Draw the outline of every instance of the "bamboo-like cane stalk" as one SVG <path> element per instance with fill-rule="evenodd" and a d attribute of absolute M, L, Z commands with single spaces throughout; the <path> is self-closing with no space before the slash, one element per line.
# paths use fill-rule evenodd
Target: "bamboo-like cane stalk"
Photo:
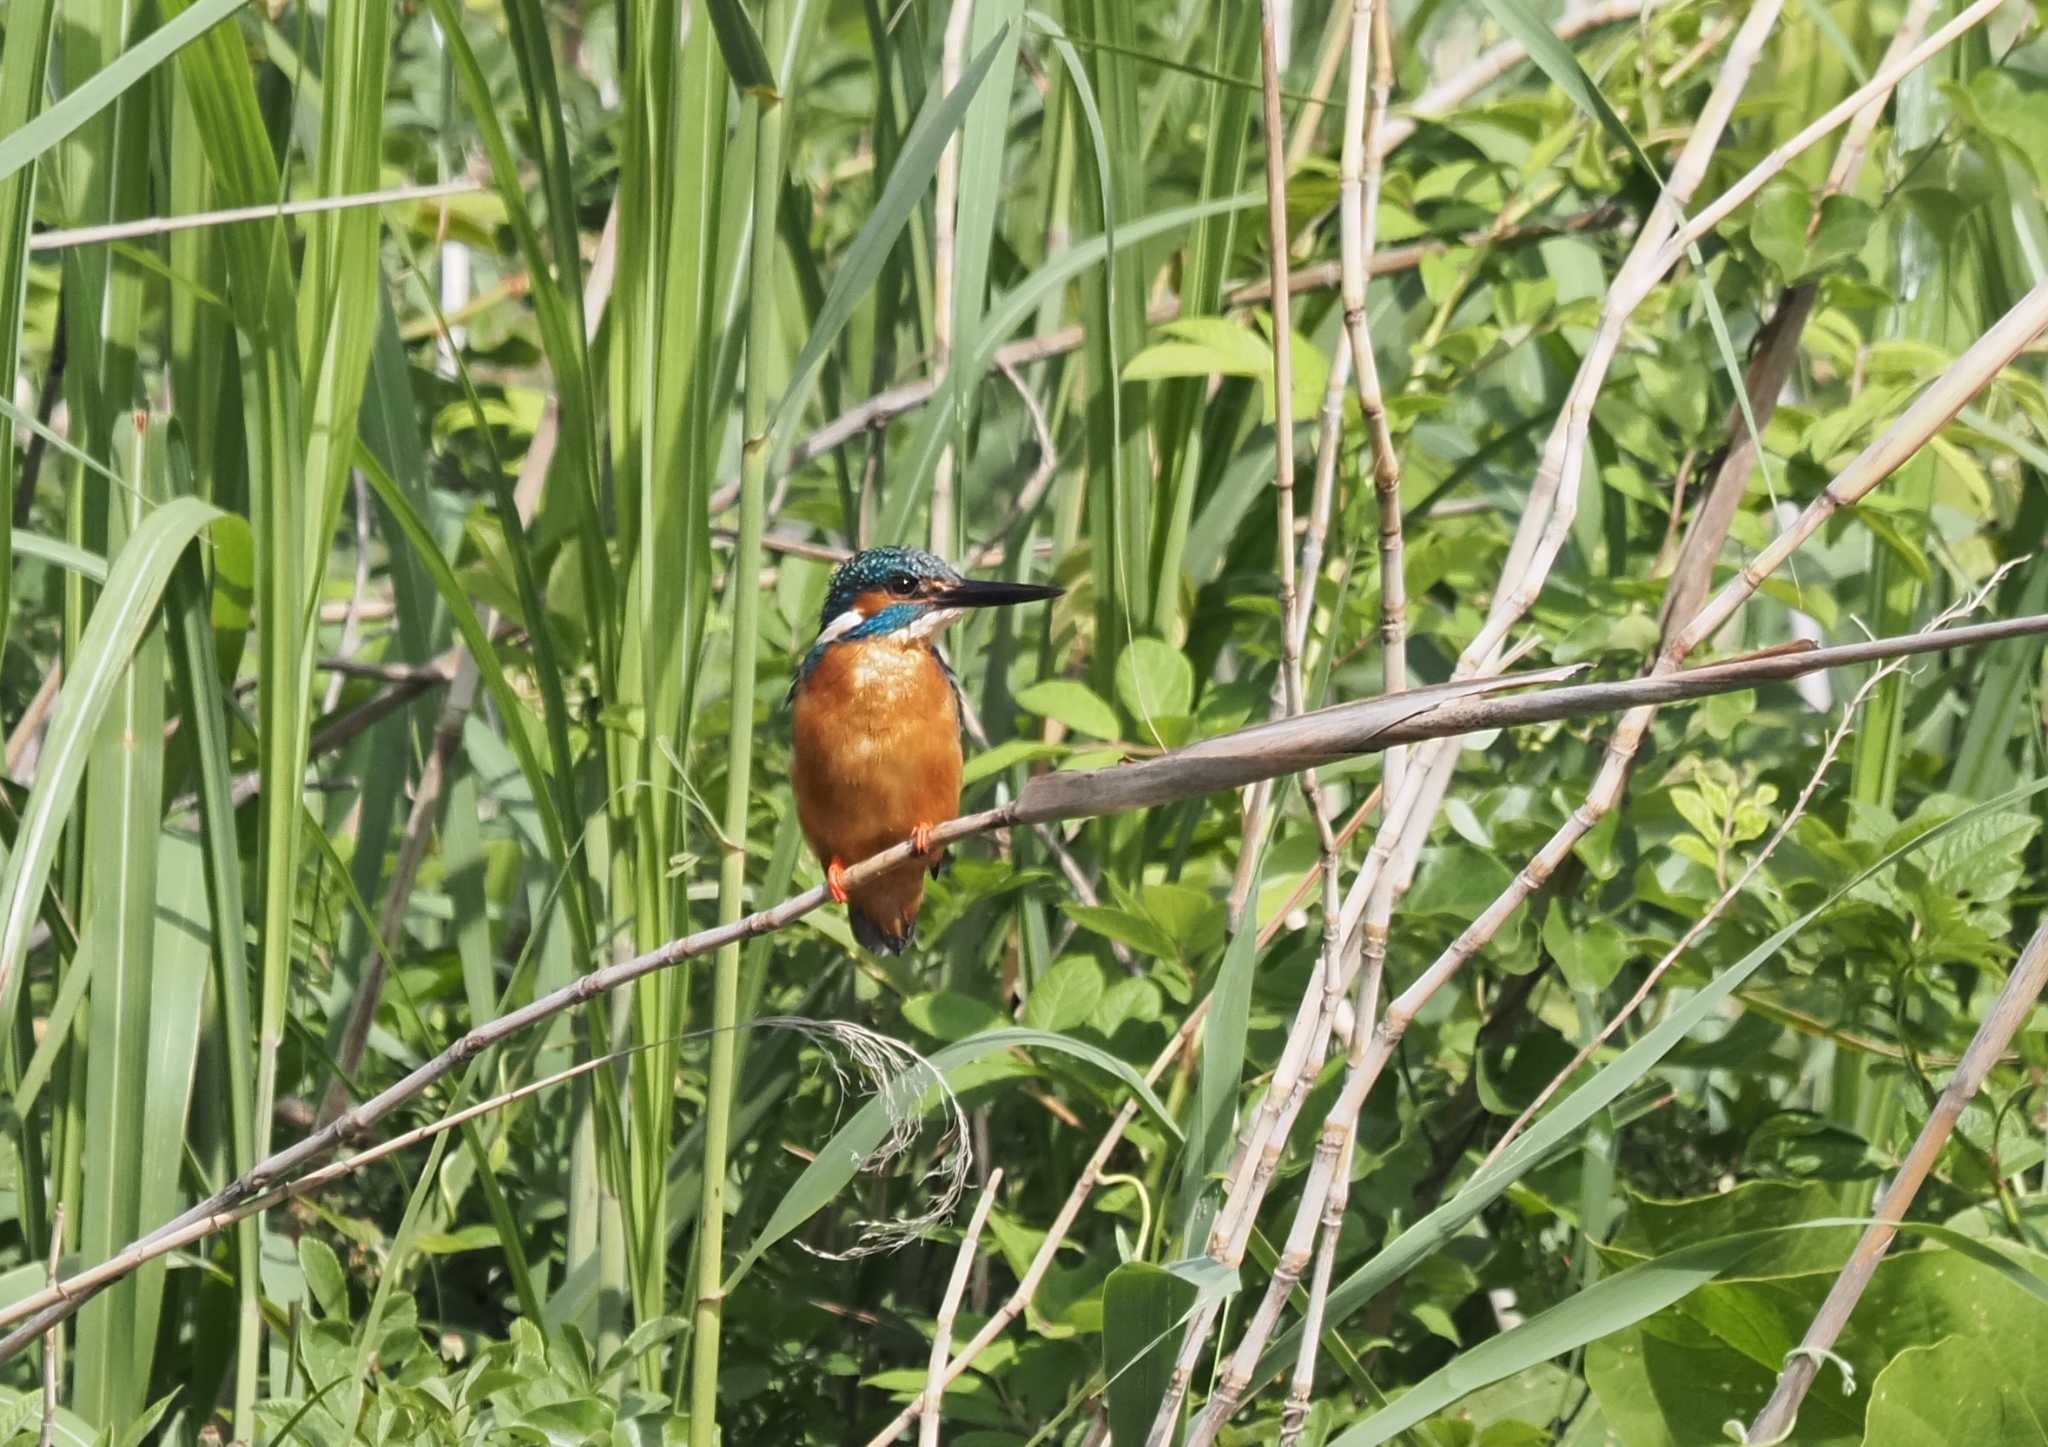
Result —
<path fill-rule="evenodd" d="M 1266 154 L 1265 167 L 1273 345 L 1273 383 L 1275 418 L 1275 492 L 1277 515 L 1276 553 L 1279 571 L 1283 653 L 1282 680 L 1285 711 L 1291 716 L 1304 708 L 1300 654 L 1293 629 L 1287 625 L 1296 609 L 1295 543 L 1292 332 L 1286 206 L 1285 130 L 1282 117 L 1274 0 L 1261 0 L 1262 115 Z"/>
<path fill-rule="evenodd" d="M 1879 1265 L 1915 1197 L 1945 1147 L 1963 1113 L 2048 986 L 2048 922 L 2033 935 L 1878 1205 L 1869 1225 L 1809 1327 L 1799 1347 L 1789 1354 L 1770 1399 L 1752 1422 L 1743 1440 L 1754 1445 L 1781 1442 L 1789 1433 L 1823 1356 L 1831 1350 Z"/>
<path fill-rule="evenodd" d="M 1344 320 L 1361 406 L 1371 443 L 1378 510 L 1381 575 L 1380 631 L 1386 691 L 1400 691 L 1407 686 L 1405 622 L 1406 602 L 1400 498 L 1401 470 L 1393 442 L 1366 317 L 1367 283 L 1376 242 L 1377 214 L 1384 171 L 1384 151 L 1381 145 L 1392 84 L 1392 51 L 1388 5 L 1372 0 L 1354 0 L 1345 122 L 1340 168 L 1340 225 Z M 1404 751 L 1389 751 L 1383 775 L 1390 795 L 1399 793 L 1406 762 Z"/>
<path fill-rule="evenodd" d="M 59 1322 L 52 1324 L 44 1336 L 42 1370 L 42 1408 L 38 1447 L 53 1447 L 59 1403 L 63 1325 Z M 46 1275 L 49 1286 L 53 1288 L 58 1284 L 64 1234 L 65 1201 L 59 1200 L 53 1207 Z"/>
<path fill-rule="evenodd" d="M 718 952 L 713 977 L 712 1037 L 706 1087 L 690 1391 L 690 1447 L 712 1447 L 718 1436 L 719 1376 L 724 1294 L 724 1230 L 731 1109 L 737 1086 L 735 1026 L 739 1015 L 740 935 Z M 784 183 L 782 130 L 787 109 L 780 97 L 756 96 L 753 208 L 747 326 L 740 534 L 731 569 L 735 579 L 752 580 L 762 564 L 774 381 L 767 360 L 777 344 L 776 218 Z M 744 909 L 761 589 L 742 585 L 734 591 L 730 721 L 719 899 L 720 923 L 732 928 Z M 769 45 L 778 47 L 791 20 L 787 0 L 768 0 L 763 30 Z"/>
<path fill-rule="evenodd" d="M 938 1447 L 941 1409 L 953 1327 L 975 1257 L 976 1247 L 1004 1173 L 999 1166 L 990 1172 L 960 1245 L 936 1322 L 928 1369 L 927 1383 L 921 1399 L 922 1422 L 920 1429 L 920 1447 Z"/>
<path fill-rule="evenodd" d="M 1083 818 L 1198 796 L 1386 746 L 1722 694 L 1827 668 L 1859 665 L 1912 654 L 1978 646 L 2017 637 L 2048 634 L 2048 613 L 1932 633 L 1919 633 L 1834 647 L 1774 651 L 1661 676 L 1555 688 L 1520 697 L 1488 698 L 1487 693 L 1559 676 L 1559 670 L 1413 690 L 1405 696 L 1358 701 L 1219 737 L 1169 756 L 1104 770 L 1040 775 L 1011 804 L 948 821 L 932 831 L 935 846 L 1021 824 Z M 636 957 L 603 966 L 474 1029 L 341 1118 L 268 1156 L 242 1175 L 136 1243 L 139 1248 L 176 1235 L 182 1244 L 205 1234 L 183 1235 L 193 1226 L 281 1186 L 344 1144 L 361 1139 L 402 1106 L 485 1051 L 648 974 L 787 927 L 829 901 L 822 883 L 741 918 L 686 935 Z M 0 1327 L 16 1327 L 0 1343 L 0 1362 L 14 1353 L 84 1299 L 76 1292 L 59 1302 L 35 1295 L 0 1308 Z M 846 884 L 856 888 L 908 863 L 918 851 L 906 840 L 847 868 Z M 125 1273 L 94 1268 L 84 1294 Z M 1117 776 L 1143 773 L 1138 787 L 1119 786 Z M 1182 1028 L 1198 1027 L 1206 1001 Z M 1067 781 L 1092 780 L 1076 791 Z"/>

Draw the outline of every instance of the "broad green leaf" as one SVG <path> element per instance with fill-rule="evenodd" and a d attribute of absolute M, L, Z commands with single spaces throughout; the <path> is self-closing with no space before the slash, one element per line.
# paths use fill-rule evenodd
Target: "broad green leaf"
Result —
<path fill-rule="evenodd" d="M 1085 684 L 1069 679 L 1047 679 L 1022 690 L 1015 696 L 1019 706 L 1039 716 L 1052 718 L 1078 733 L 1101 739 L 1112 740 L 1120 737 L 1121 731 L 1114 710 Z"/>
<path fill-rule="evenodd" d="M 1054 1032 L 1069 1031 L 1084 1023 L 1095 1009 L 1102 996 L 1104 987 L 1101 971 L 1095 961 L 1085 956 L 1069 956 L 1062 959 L 1032 988 L 1025 1007 L 1025 1023 L 1036 1029 Z"/>
<path fill-rule="evenodd" d="M 334 1250 L 324 1241 L 315 1236 L 308 1235 L 301 1238 L 298 1244 L 299 1265 L 315 1304 L 326 1319 L 346 1324 L 352 1319 L 348 1279 Z"/>
<path fill-rule="evenodd" d="M 1182 651 L 1157 638 L 1140 637 L 1132 640 L 1118 657 L 1115 678 L 1118 697 L 1131 717 L 1142 722 L 1157 716 L 1183 716 L 1191 712 L 1194 690 L 1194 669 Z"/>
<path fill-rule="evenodd" d="M 1142 1442 L 1165 1396 L 1182 1325 L 1202 1295 L 1193 1283 L 1162 1267 L 1144 1262 L 1128 1262 L 1111 1272 L 1103 1288 L 1102 1370 L 1108 1382 L 1109 1416 L 1112 1441 Z"/>
<path fill-rule="evenodd" d="M 1084 928 L 1161 959 L 1179 959 L 1181 953 L 1172 938 L 1154 921 L 1131 911 L 1112 906 L 1090 906 L 1070 904 L 1064 906 L 1066 913 Z"/>
<path fill-rule="evenodd" d="M 1964 1442 L 1991 1447 L 2040 1447 L 2048 1442 L 2048 1376 L 2039 1367 L 2048 1357 L 2048 1305 L 2012 1300 L 2002 1295 L 1975 1299 L 1980 1329 L 1910 1345 L 1881 1370 L 1872 1386 L 1866 1420 L 1865 1447 L 1941 1447 Z"/>

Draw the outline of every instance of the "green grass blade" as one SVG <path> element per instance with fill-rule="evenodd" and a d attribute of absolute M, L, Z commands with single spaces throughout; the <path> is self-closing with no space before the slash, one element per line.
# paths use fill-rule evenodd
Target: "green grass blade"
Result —
<path fill-rule="evenodd" d="M 964 396 L 987 376 L 1001 343 L 1034 314 L 1039 304 L 1103 261 L 1111 252 L 1109 238 L 1099 235 L 1074 243 L 993 302 L 973 353 L 959 356 L 920 414 L 912 440 L 900 457 L 901 473 L 888 498 L 880 537 L 905 536 Z M 1114 244 L 1118 253 L 1216 215 L 1264 206 L 1263 190 L 1165 209 L 1136 221 L 1118 223 Z"/>
<path fill-rule="evenodd" d="M 707 16 L 733 83 L 744 92 L 764 100 L 778 99 L 774 74 L 761 41 L 739 0 L 706 0 L 703 11 Z"/>
<path fill-rule="evenodd" d="M 90 859 L 82 947 L 92 973 L 85 1025 L 91 1049 L 84 1056 L 85 1126 L 81 1200 L 75 1201 L 80 1249 L 90 1259 L 104 1259 L 142 1233 L 145 1203 L 161 1212 L 181 1168 L 178 1152 L 146 1158 L 145 1105 L 152 1084 L 151 1059 L 156 991 L 173 989 L 155 960 L 159 826 L 162 813 L 165 649 L 161 628 L 152 623 L 135 644 L 116 680 L 90 746 L 84 783 L 86 856 Z M 79 1316 L 74 1406 L 104 1427 L 123 1428 L 142 1410 L 155 1334 L 154 1311 L 144 1316 L 141 1278 L 129 1277 L 89 1302 Z M 145 415 L 123 420 L 115 430 L 115 454 L 131 483 L 109 510 L 109 546 L 121 548 L 145 517 L 144 500 L 165 493 L 165 426 Z M 188 1025 L 179 1039 L 189 1050 L 194 1037 Z M 152 1298 L 160 1296 L 161 1274 L 156 1273 Z"/>
<path fill-rule="evenodd" d="M 1248 907 L 1226 947 L 1213 988 L 1212 1004 L 1203 1026 L 1200 1070 L 1186 1130 L 1187 1147 L 1183 1153 L 1175 1210 L 1182 1255 L 1192 1257 L 1205 1250 L 1207 1229 L 1219 1204 L 1210 1189 L 1212 1180 L 1225 1169 L 1234 1146 L 1234 1112 L 1238 1104 L 1250 1015 L 1252 974 L 1257 957 L 1258 910 Z M 1249 899 L 1257 900 L 1265 846 L 1263 838 L 1255 844 L 1261 856 L 1254 864 Z"/>
<path fill-rule="evenodd" d="M 39 115 L 0 138 L 0 180 L 7 179 L 78 130 L 133 87 L 161 63 L 242 8 L 248 0 L 196 0 L 100 70 L 91 80 L 75 89 Z M 10 7 L 10 35 L 17 17 Z M 24 33 L 32 37 L 36 31 L 32 24 Z"/>
<path fill-rule="evenodd" d="M 23 956 L 63 828 L 74 811 L 91 747 L 129 663 L 147 633 L 170 573 L 184 549 L 224 514 L 195 498 L 174 499 L 146 515 L 114 560 L 108 579 L 76 649 L 52 716 L 36 776 L 23 809 L 14 844 L 0 872 L 0 1021 L 13 1021 L 18 1007 Z"/>
<path fill-rule="evenodd" d="M 103 557 L 63 540 L 8 528 L 11 551 L 16 559 L 27 559 L 47 563 L 76 574 L 95 583 L 104 583 L 107 577 L 107 565 Z"/>
<path fill-rule="evenodd" d="M 768 434 L 780 439 L 793 425 L 812 376 L 885 265 L 896 240 L 932 182 L 944 148 L 963 121 L 979 87 L 994 66 L 1009 36 L 1007 31 L 987 45 L 962 74 L 960 85 L 930 103 L 904 138 L 900 158 L 862 227 L 836 268 L 833 282 L 817 321 L 791 369 L 788 387 L 770 422 Z M 770 456 L 780 456 L 783 449 L 771 449 Z"/>
<path fill-rule="evenodd" d="M 9 8 L 7 19 L 8 44 L 0 56 L 0 137 L 10 138 L 28 123 L 43 100 L 56 0 L 25 0 Z M 0 181 L 0 377 L 12 381 L 19 368 L 23 303 L 29 258 L 28 241 L 34 217 L 35 170 L 26 166 Z M 14 498 L 19 461 L 11 409 L 0 416 L 0 499 Z M 10 609 L 11 569 L 0 580 L 0 649 L 6 644 Z M 11 553 L 13 507 L 0 506 L 0 556 Z"/>

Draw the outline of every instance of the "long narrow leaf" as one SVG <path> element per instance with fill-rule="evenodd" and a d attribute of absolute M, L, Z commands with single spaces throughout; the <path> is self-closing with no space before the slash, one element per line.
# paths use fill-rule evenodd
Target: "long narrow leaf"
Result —
<path fill-rule="evenodd" d="M 0 872 L 0 1023 L 14 1020 L 21 985 L 20 966 L 62 831 L 77 802 L 78 787 L 95 736 L 126 667 L 147 630 L 172 570 L 186 547 L 227 514 L 195 498 L 179 498 L 148 514 L 112 563 L 107 582 L 74 654 L 50 723 L 35 780 L 24 807 L 14 846 Z"/>

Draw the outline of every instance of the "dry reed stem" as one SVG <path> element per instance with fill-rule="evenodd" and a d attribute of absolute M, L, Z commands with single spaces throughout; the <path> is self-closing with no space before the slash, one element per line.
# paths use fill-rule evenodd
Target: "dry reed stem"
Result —
<path fill-rule="evenodd" d="M 55 1321 L 44 1336 L 41 1382 L 42 1400 L 39 1447 L 53 1447 L 58 1412 L 61 1370 L 62 1324 Z M 47 1284 L 54 1289 L 59 1281 L 66 1204 L 60 1199 L 53 1208 L 46 1276 Z"/>
<path fill-rule="evenodd" d="M 927 1384 L 920 1403 L 923 1417 L 920 1429 L 920 1447 L 938 1447 L 941 1410 L 953 1326 L 975 1258 L 976 1247 L 1004 1173 L 999 1166 L 991 1171 L 961 1242 L 937 1319 L 928 1368 Z"/>
<path fill-rule="evenodd" d="M 1288 303 L 1285 189 L 1272 0 L 1261 0 L 1269 250 L 1271 254 L 1275 365 L 1277 542 L 1281 571 L 1282 665 L 1281 674 L 1282 712 L 1289 717 L 1303 712 L 1302 632 L 1295 626 L 1298 610 L 1294 549 L 1291 315 Z M 1262 1147 L 1276 1129 L 1282 1138 L 1314 1072 L 1306 1058 L 1320 1059 L 1328 1031 L 1314 1041 L 1294 1030 L 1264 1107 L 1237 1144 L 1230 1169 L 1233 1196 L 1241 1196 L 1257 1178 L 1269 1178 L 1278 1153 L 1268 1158 Z M 1171 1438 L 1192 1372 L 1192 1353 L 1198 1351 L 1220 1302 L 1211 1298 L 1198 1307 L 1187 1326 L 1167 1396 L 1154 1420 L 1148 1440 L 1154 1447 Z M 1271 792 L 1255 788 L 1245 813 L 1244 838 L 1231 918 L 1235 929 L 1253 927 L 1241 916 L 1250 883 L 1249 864 L 1256 856 L 1271 810 Z M 1327 810 L 1312 769 L 1303 771 L 1302 785 L 1323 854 L 1326 901 L 1336 902 L 1338 853 Z M 1324 942 L 1308 989 L 1337 990 L 1341 940 L 1332 916 L 1326 923 Z M 1228 1223 L 1248 1216 L 1233 1216 L 1228 1199 L 1210 1239 L 1210 1254 L 1232 1262 L 1241 1259 L 1249 1232 L 1230 1231 Z M 1334 473 L 1334 439 L 1327 434 L 1319 440 L 1319 453 L 1329 453 Z M 1311 599 L 1316 579 L 1307 579 Z"/>
<path fill-rule="evenodd" d="M 1787 1438 L 1824 1354 L 1831 1350 L 1896 1234 L 1896 1230 L 1955 1129 L 1958 1120 L 2033 1009 L 2048 982 L 2048 922 L 2033 935 L 1878 1205 L 1869 1225 L 1814 1318 L 1799 1347 L 1788 1355 L 1772 1395 L 1750 1426 L 1743 1441 L 1753 1444 L 1777 1443 Z"/>
<path fill-rule="evenodd" d="M 1261 0 L 1262 105 L 1271 297 L 1276 458 L 1274 483 L 1277 513 L 1276 551 L 1280 578 L 1281 617 L 1292 620 L 1296 606 L 1294 499 L 1295 475 L 1291 303 L 1286 206 L 1285 134 L 1281 108 L 1274 0 Z M 1304 709 L 1301 661 L 1293 630 L 1282 623 L 1282 682 L 1286 714 L 1299 714 Z"/>
<path fill-rule="evenodd" d="M 1648 270 L 1663 239 L 1677 229 L 1684 204 L 1697 186 L 1783 1 L 1762 0 L 1746 21 L 1665 190 L 1632 247 L 1546 449 L 1487 620 L 1459 660 L 1458 677 L 1471 677 L 1496 659 L 1508 631 L 1532 606 L 1565 535 L 1549 526 L 1573 513 L 1592 404 L 1620 342 L 1623 324 L 1655 283 Z M 1333 1021 L 1323 1017 L 1329 985 L 1318 970 L 1296 1015 L 1266 1107 L 1250 1125 L 1234 1161 L 1225 1203 L 1209 1239 L 1212 1259 L 1233 1268 L 1241 1255 L 1309 1078 L 1319 1068 Z M 1425 766 L 1390 782 L 1379 836 L 1343 907 L 1345 933 L 1370 905 L 1373 925 L 1383 929 L 1391 910 L 1396 860 L 1420 843 L 1429 822 L 1416 807 L 1426 785 L 1458 747 L 1450 741 L 1425 755 Z M 1188 1324 L 1164 1400 L 1152 1426 L 1148 1447 L 1168 1441 L 1218 1309 L 1214 1303 L 1198 1309 Z M 1371 39 L 1370 0 L 1355 0 L 1348 114 L 1363 114 L 1366 48 Z M 1369 342 L 1360 327 L 1352 331 L 1353 363 L 1362 382 L 1373 370 Z M 1346 291 L 1346 319 L 1363 315 L 1363 292 Z M 1362 141 L 1345 147 L 1357 165 L 1344 168 L 1363 179 Z M 1365 271 L 1361 256 L 1344 267 L 1347 278 L 1358 279 Z M 1383 1059 L 1369 1069 L 1352 1073 L 1369 1085 Z M 1362 1106 L 1365 1089 L 1353 1101 L 1348 1087 L 1338 1103 Z M 1314 1215 L 1321 1207 L 1304 1196 L 1299 1209 Z M 1506 917 L 1503 913 L 1487 930 L 1488 938 Z M 1282 1095 L 1283 1076 L 1293 1086 Z"/>
<path fill-rule="evenodd" d="M 1367 281 L 1376 244 L 1377 214 L 1384 173 L 1384 151 L 1379 141 L 1384 130 L 1392 82 L 1391 38 L 1387 4 L 1353 0 L 1345 121 L 1340 164 L 1340 234 L 1344 323 L 1361 407 L 1371 444 L 1378 511 L 1381 576 L 1381 638 L 1385 687 L 1390 693 L 1406 688 L 1406 602 L 1400 498 L 1401 472 L 1386 412 L 1380 378 L 1367 323 Z M 1406 766 L 1406 751 L 1389 751 L 1383 776 L 1390 796 L 1399 794 Z"/>
<path fill-rule="evenodd" d="M 1782 0 L 1761 0 L 1748 14 L 1730 46 L 1720 74 L 1657 201 L 1612 284 L 1597 327 L 1543 451 L 1521 523 L 1516 530 L 1487 619 L 1459 657 L 1457 676 L 1471 676 L 1482 670 L 1537 599 L 1576 516 L 1593 405 L 1619 350 L 1627 322 L 1669 268 L 1658 264 L 1722 138 L 1726 125 L 1782 8 Z"/>
<path fill-rule="evenodd" d="M 453 181 L 281 203 L 166 217 L 146 218 L 81 228 L 45 230 L 30 237 L 29 249 L 32 253 L 155 236 L 183 230 L 373 206 L 396 205 L 482 192 L 488 187 L 474 178 Z"/>

